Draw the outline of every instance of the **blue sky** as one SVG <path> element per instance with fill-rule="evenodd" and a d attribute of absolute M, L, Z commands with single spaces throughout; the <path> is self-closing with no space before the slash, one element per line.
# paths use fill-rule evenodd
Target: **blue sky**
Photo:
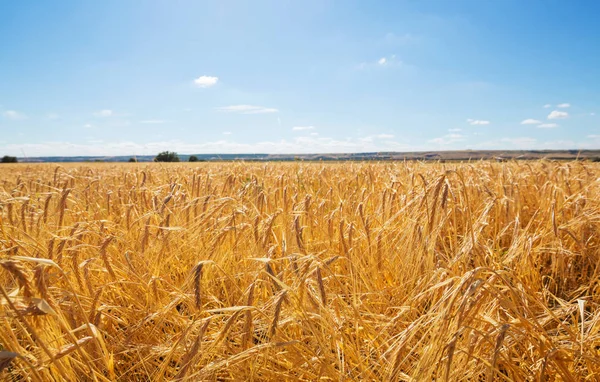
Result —
<path fill-rule="evenodd" d="M 476 149 L 600 148 L 600 30 L 598 1 L 511 0 L 329 1 L 325 0 L 279 1 L 112 0 L 98 1 L 0 1 L 0 153 L 20 156 L 61 155 L 150 155 L 166 149 L 186 153 L 305 153 Z"/>

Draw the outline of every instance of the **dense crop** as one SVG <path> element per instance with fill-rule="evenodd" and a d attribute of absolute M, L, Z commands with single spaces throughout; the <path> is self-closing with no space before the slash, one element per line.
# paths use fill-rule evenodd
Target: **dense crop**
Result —
<path fill-rule="evenodd" d="M 224 164 L 18 165 L 4 165 L 0 170 L 0 379 L 129 381 L 152 380 L 299 380 L 502 381 L 599 380 L 600 368 L 600 165 L 580 163 L 539 162 L 523 163 L 426 164 L 418 163 L 271 164 Z"/>

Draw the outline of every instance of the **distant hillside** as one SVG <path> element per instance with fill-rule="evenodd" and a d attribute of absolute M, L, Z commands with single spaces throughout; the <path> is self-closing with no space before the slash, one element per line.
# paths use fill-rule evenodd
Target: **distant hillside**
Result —
<path fill-rule="evenodd" d="M 600 161 L 600 150 L 471 150 L 464 150 L 462 151 L 439 151 L 417 152 L 376 152 L 341 154 L 186 154 L 179 155 L 181 161 L 187 161 L 191 155 L 195 155 L 199 160 L 206 161 L 292 161 L 296 160 L 317 161 L 341 161 L 354 160 L 358 161 L 379 160 L 396 160 L 451 161 L 479 160 L 483 159 L 502 160 L 514 159 L 523 160 L 531 160 L 544 158 L 555 160 L 568 160 L 583 159 Z M 56 156 L 52 157 L 37 157 L 19 158 L 19 162 L 126 162 L 134 156 Z M 155 156 L 136 156 L 137 162 L 152 162 Z"/>

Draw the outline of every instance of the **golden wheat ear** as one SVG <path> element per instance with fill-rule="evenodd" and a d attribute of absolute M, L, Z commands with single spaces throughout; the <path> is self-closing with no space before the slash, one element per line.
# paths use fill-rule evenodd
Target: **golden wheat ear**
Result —
<path fill-rule="evenodd" d="M 404 162 L 258 163 L 173 163 L 32 165 L 0 168 L 0 380 L 196 381 L 213 380 L 297 381 L 316 380 L 423 381 L 565 381 L 594 380 L 600 373 L 600 305 L 598 300 L 600 231 L 600 163 L 539 160 L 535 161 Z"/>

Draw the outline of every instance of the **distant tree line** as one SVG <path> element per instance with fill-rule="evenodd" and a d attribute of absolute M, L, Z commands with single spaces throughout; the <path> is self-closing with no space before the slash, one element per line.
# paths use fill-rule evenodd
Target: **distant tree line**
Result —
<path fill-rule="evenodd" d="M 154 162 L 180 162 L 180 158 L 176 152 L 165 151 L 160 153 L 154 158 Z M 195 155 L 191 155 L 188 160 L 190 162 L 202 162 L 206 160 L 200 159 Z M 129 160 L 131 162 L 136 161 L 134 157 Z"/>
<path fill-rule="evenodd" d="M 180 162 L 179 156 L 176 152 L 164 151 L 165 152 L 161 152 L 154 158 L 154 162 Z"/>
<path fill-rule="evenodd" d="M 1 162 L 2 163 L 18 163 L 17 157 L 5 155 L 5 156 L 2 157 Z"/>

